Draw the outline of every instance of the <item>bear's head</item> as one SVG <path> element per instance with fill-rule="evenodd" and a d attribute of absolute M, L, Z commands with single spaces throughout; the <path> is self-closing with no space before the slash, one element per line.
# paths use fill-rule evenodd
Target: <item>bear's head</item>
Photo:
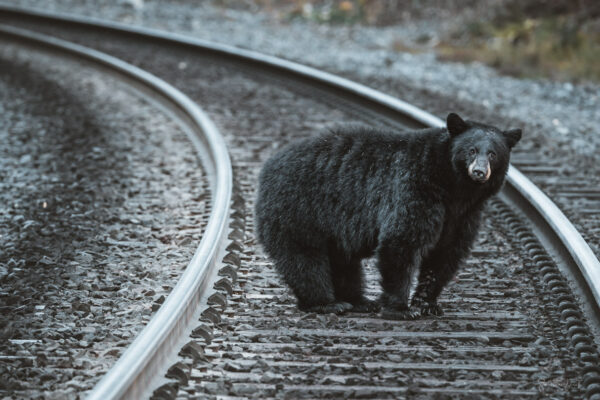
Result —
<path fill-rule="evenodd" d="M 495 127 L 463 119 L 455 113 L 450 113 L 447 118 L 447 129 L 450 136 L 452 164 L 455 170 L 469 181 L 479 185 L 500 186 L 508 169 L 511 149 L 521 139 L 521 129 L 514 129 L 503 131 Z"/>

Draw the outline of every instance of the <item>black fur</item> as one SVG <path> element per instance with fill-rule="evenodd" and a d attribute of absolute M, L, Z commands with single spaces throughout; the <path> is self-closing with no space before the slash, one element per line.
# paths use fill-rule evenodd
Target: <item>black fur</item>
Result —
<path fill-rule="evenodd" d="M 503 132 L 496 128 L 471 121 L 463 121 L 457 114 L 449 114 L 446 129 L 438 128 L 407 132 L 384 131 L 365 127 L 341 128 L 323 135 L 298 141 L 282 149 L 266 162 L 260 174 L 256 216 L 258 238 L 284 280 L 294 292 L 300 309 L 321 312 L 343 312 L 354 306 L 354 311 L 372 311 L 377 307 L 364 298 L 361 259 L 376 254 L 383 294 L 380 300 L 385 316 L 391 318 L 411 318 L 421 314 L 440 314 L 436 300 L 469 252 L 477 233 L 484 201 L 501 188 L 509 163 L 510 150 L 520 138 L 520 129 Z M 474 160 L 473 167 L 491 165 L 491 175 L 483 184 L 468 169 Z M 409 309 L 409 297 L 412 275 L 419 270 L 419 281 Z"/>

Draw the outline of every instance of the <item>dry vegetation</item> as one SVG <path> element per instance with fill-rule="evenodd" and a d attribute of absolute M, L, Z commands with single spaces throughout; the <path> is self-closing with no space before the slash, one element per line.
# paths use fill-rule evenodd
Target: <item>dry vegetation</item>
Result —
<path fill-rule="evenodd" d="M 297 18 L 324 23 L 343 24 L 361 24 L 382 26 L 389 25 L 409 20 L 429 17 L 437 10 L 447 10 L 460 9 L 464 7 L 471 7 L 477 5 L 477 0 L 243 0 L 214 0 L 218 4 L 230 8 L 260 9 L 276 13 L 281 19 L 293 19 Z"/>
<path fill-rule="evenodd" d="M 514 75 L 531 77 L 544 76 L 562 80 L 589 80 L 600 81 L 600 3 L 594 0 L 574 1 L 562 0 L 554 1 L 532 0 L 519 2 L 515 0 L 505 3 L 491 20 L 474 20 L 457 29 L 436 47 L 440 58 L 457 61 L 467 61 L 478 60 L 497 68 L 502 72 Z"/>
<path fill-rule="evenodd" d="M 320 23 L 341 24 L 360 24 L 382 26 L 421 20 L 431 21 L 432 30 L 437 29 L 436 20 L 455 21 L 453 30 L 433 33 L 423 37 L 439 36 L 434 49 L 441 59 L 461 62 L 480 61 L 511 75 L 530 77 L 543 76 L 561 80 L 587 80 L 600 81 L 600 0 L 487 0 L 483 2 L 474 0 L 321 0 L 216 0 L 225 7 L 242 7 L 275 13 L 282 20 L 303 19 Z M 398 51 L 414 51 L 400 37 Z"/>

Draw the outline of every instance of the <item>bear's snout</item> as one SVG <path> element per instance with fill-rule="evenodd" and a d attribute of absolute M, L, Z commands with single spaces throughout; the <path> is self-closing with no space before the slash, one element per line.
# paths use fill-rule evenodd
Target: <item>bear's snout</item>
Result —
<path fill-rule="evenodd" d="M 481 169 L 474 169 L 471 173 L 470 175 L 473 180 L 480 182 L 484 182 L 487 180 L 486 177 L 485 171 Z"/>
<path fill-rule="evenodd" d="M 482 158 L 478 157 L 468 166 L 468 174 L 470 178 L 476 182 L 480 183 L 484 183 L 488 180 L 491 175 L 491 170 L 489 162 L 486 158 Z"/>

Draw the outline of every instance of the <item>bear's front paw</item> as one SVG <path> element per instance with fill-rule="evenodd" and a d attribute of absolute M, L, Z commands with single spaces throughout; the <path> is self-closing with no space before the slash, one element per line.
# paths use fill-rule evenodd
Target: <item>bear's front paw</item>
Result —
<path fill-rule="evenodd" d="M 442 308 L 436 303 L 432 304 L 428 303 L 425 303 L 420 306 L 420 309 L 421 315 L 426 316 L 432 315 L 435 316 L 440 316 L 444 314 Z"/>
<path fill-rule="evenodd" d="M 422 316 L 428 316 L 432 315 L 435 316 L 439 316 L 443 315 L 443 311 L 441 307 L 437 302 L 429 302 L 425 300 L 421 299 L 413 299 L 412 303 L 412 307 L 419 309 Z"/>
<path fill-rule="evenodd" d="M 401 309 L 403 310 L 392 308 L 384 307 L 381 313 L 381 317 L 385 319 L 396 320 L 413 320 L 419 318 L 421 314 L 419 310 L 414 308 L 406 309 Z"/>

